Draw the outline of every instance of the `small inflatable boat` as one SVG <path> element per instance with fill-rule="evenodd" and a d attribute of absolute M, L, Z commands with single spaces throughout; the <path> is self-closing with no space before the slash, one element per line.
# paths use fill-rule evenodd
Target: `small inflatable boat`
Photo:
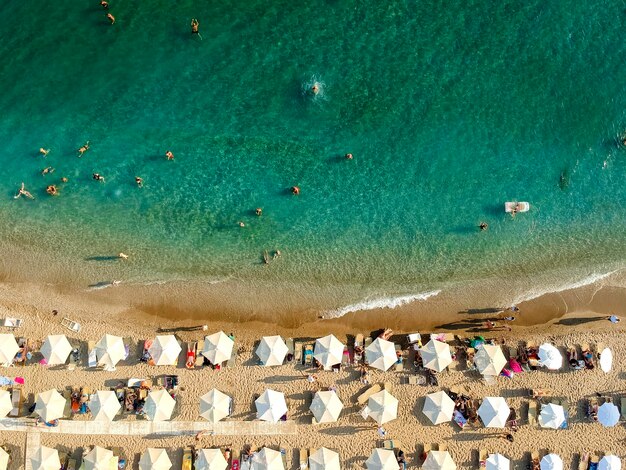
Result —
<path fill-rule="evenodd" d="M 530 204 L 527 202 L 505 202 L 505 212 L 508 213 L 517 212 L 517 213 L 524 212 L 528 212 L 530 208 Z"/>

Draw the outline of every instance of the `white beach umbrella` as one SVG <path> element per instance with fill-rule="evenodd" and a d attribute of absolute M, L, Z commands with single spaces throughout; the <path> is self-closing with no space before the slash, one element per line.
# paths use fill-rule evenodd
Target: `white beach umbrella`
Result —
<path fill-rule="evenodd" d="M 106 334 L 105 334 L 95 346 L 96 356 L 98 365 L 111 369 L 115 367 L 118 362 L 126 357 L 126 352 L 124 343 L 122 337 Z"/>
<path fill-rule="evenodd" d="M 555 404 L 549 403 L 541 406 L 541 410 L 539 418 L 538 418 L 540 426 L 543 427 L 555 429 L 559 429 L 563 424 L 566 420 L 565 411 L 563 407 Z"/>
<path fill-rule="evenodd" d="M 159 448 L 148 448 L 141 457 L 139 463 L 139 470 L 168 470 L 172 467 L 172 463 L 165 449 Z"/>
<path fill-rule="evenodd" d="M 285 400 L 284 394 L 267 388 L 262 395 L 254 401 L 257 409 L 257 418 L 265 421 L 278 422 L 281 418 L 281 417 L 287 413 L 287 406 Z"/>
<path fill-rule="evenodd" d="M 440 424 L 451 420 L 455 409 L 455 402 L 443 391 L 437 391 L 439 392 L 432 393 L 426 396 L 422 412 L 433 424 Z"/>
<path fill-rule="evenodd" d="M 158 335 L 154 340 L 148 351 L 155 365 L 177 365 L 178 357 L 182 349 L 175 336 L 173 335 Z"/>
<path fill-rule="evenodd" d="M 35 411 L 46 423 L 62 417 L 66 403 L 66 399 L 55 389 L 51 389 L 37 395 L 35 407 Z"/>
<path fill-rule="evenodd" d="M 314 358 L 327 370 L 331 369 L 334 365 L 341 363 L 344 349 L 344 345 L 332 334 L 316 340 L 314 348 Z"/>
<path fill-rule="evenodd" d="M 110 470 L 112 467 L 112 460 L 115 458 L 112 451 L 98 446 L 96 446 L 86 454 L 83 461 L 84 467 L 85 470 Z"/>
<path fill-rule="evenodd" d="M 433 339 L 431 339 L 424 347 L 419 350 L 424 367 L 439 372 L 443 371 L 446 367 L 452 363 L 452 359 L 449 344 Z"/>
<path fill-rule="evenodd" d="M 7 416 L 9 412 L 13 409 L 13 406 L 11 398 L 11 393 L 7 390 L 0 390 L 0 418 Z"/>
<path fill-rule="evenodd" d="M 365 354 L 367 361 L 370 366 L 380 370 L 386 371 L 388 369 L 397 362 L 397 355 L 396 355 L 394 343 L 377 337 L 365 350 Z"/>
<path fill-rule="evenodd" d="M 0 334 L 0 364 L 10 364 L 13 360 L 20 349 L 18 344 L 15 338 L 12 334 Z"/>
<path fill-rule="evenodd" d="M 170 419 L 175 405 L 175 399 L 171 397 L 167 390 L 163 389 L 150 391 L 145 402 L 144 409 L 147 417 L 152 421 L 162 421 Z"/>
<path fill-rule="evenodd" d="M 57 450 L 49 447 L 41 446 L 35 452 L 30 458 L 33 470 L 59 470 L 61 466 L 59 455 Z"/>
<path fill-rule="evenodd" d="M 318 423 L 336 422 L 343 408 L 342 402 L 334 391 L 317 391 L 310 406 L 310 409 Z"/>
<path fill-rule="evenodd" d="M 478 409 L 478 414 L 485 427 L 504 428 L 506 425 L 510 411 L 509 407 L 506 401 L 503 397 L 486 397 Z"/>
<path fill-rule="evenodd" d="M 597 416 L 598 420 L 603 426 L 608 427 L 612 427 L 616 425 L 620 418 L 620 410 L 614 403 L 610 402 L 604 402 L 598 409 Z"/>
<path fill-rule="evenodd" d="M 48 365 L 55 365 L 64 364 L 72 350 L 72 347 L 65 335 L 49 335 L 42 345 L 40 351 L 46 360 Z"/>
<path fill-rule="evenodd" d="M 324 447 L 321 447 L 310 454 L 309 459 L 309 466 L 310 470 L 340 470 L 340 463 L 339 454 L 336 452 L 328 449 Z"/>
<path fill-rule="evenodd" d="M 394 454 L 393 450 L 375 448 L 369 458 L 366 460 L 365 464 L 368 470 L 399 470 L 399 465 Z"/>
<path fill-rule="evenodd" d="M 598 465 L 598 470 L 621 470 L 621 466 L 622 467 L 620 458 L 615 455 L 608 454 L 604 456 L 600 461 Z"/>
<path fill-rule="evenodd" d="M 394 419 L 397 418 L 398 400 L 385 389 L 370 396 L 368 400 L 369 416 L 373 418 L 377 423 L 381 425 Z"/>
<path fill-rule="evenodd" d="M 486 462 L 486 470 L 510 470 L 510 460 L 502 455 L 497 453 L 495 454 L 490 454 Z"/>
<path fill-rule="evenodd" d="M 260 452 L 254 454 L 252 458 L 252 470 L 284 470 L 284 467 L 281 452 L 265 447 L 263 447 Z"/>
<path fill-rule="evenodd" d="M 97 391 L 95 395 L 89 402 L 89 408 L 92 414 L 94 421 L 103 421 L 107 422 L 113 420 L 120 410 L 121 406 L 114 391 Z"/>
<path fill-rule="evenodd" d="M 498 376 L 507 363 L 506 359 L 500 347 L 496 345 L 485 344 L 481 344 L 477 347 L 477 351 L 474 358 L 474 362 L 478 370 L 482 375 L 489 376 Z"/>
<path fill-rule="evenodd" d="M 262 338 L 259 345 L 256 350 L 256 354 L 264 366 L 275 366 L 282 365 L 285 358 L 288 352 L 288 348 L 281 336 L 267 336 Z"/>
<path fill-rule="evenodd" d="M 231 358 L 234 341 L 222 331 L 221 331 L 205 337 L 205 344 L 202 353 L 211 363 L 215 365 L 223 363 Z"/>
<path fill-rule="evenodd" d="M 225 458 L 224 455 L 220 449 L 211 448 L 209 449 L 200 449 L 194 463 L 195 470 L 226 470 L 228 463 Z"/>
<path fill-rule="evenodd" d="M 231 397 L 214 388 L 205 394 L 200 399 L 200 416 L 213 423 L 215 423 L 226 417 L 230 414 L 231 405 L 232 401 Z"/>
<path fill-rule="evenodd" d="M 429 451 L 422 467 L 425 470 L 456 470 L 456 465 L 448 451 Z"/>
<path fill-rule="evenodd" d="M 602 370 L 607 373 L 611 371 L 612 367 L 613 357 L 612 351 L 608 348 L 604 348 L 600 354 L 600 358 L 599 362 Z"/>
<path fill-rule="evenodd" d="M 560 352 L 556 347 L 549 343 L 543 343 L 539 348 L 538 353 L 539 363 L 543 366 L 550 370 L 556 370 L 562 368 L 563 358 Z"/>
<path fill-rule="evenodd" d="M 540 470 L 563 470 L 563 462 L 561 458 L 556 454 L 551 453 L 546 455 L 541 459 L 540 464 Z"/>
<path fill-rule="evenodd" d="M 10 456 L 7 452 L 7 451 L 0 447 L 0 470 L 6 470 L 9 462 Z"/>

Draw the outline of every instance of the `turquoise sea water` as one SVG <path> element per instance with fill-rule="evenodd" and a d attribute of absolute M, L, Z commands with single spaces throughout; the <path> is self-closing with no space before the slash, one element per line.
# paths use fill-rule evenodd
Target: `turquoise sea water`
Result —
<path fill-rule="evenodd" d="M 137 281 L 234 277 L 249 282 L 300 283 L 308 289 L 317 286 L 363 286 L 369 295 L 390 296 L 422 292 L 475 278 L 492 279 L 538 275 L 558 268 L 562 272 L 598 270 L 625 262 L 626 151 L 619 138 L 626 130 L 626 4 L 623 0 L 462 2 L 330 0 L 318 2 L 267 1 L 110 0 L 116 23 L 110 26 L 98 2 L 20 0 L 4 6 L 6 19 L 0 27 L 3 92 L 0 96 L 0 193 L 1 241 L 70 258 L 96 282 L 99 258 L 125 251 L 135 260 L 119 275 Z M 530 201 L 532 210 L 513 219 L 502 212 L 504 200 Z M 47 196 L 45 187 L 63 176 L 70 178 L 58 197 Z M 283 258 L 263 268 L 260 254 L 280 248 Z M 37 200 L 12 199 L 22 180 Z M 202 38 L 190 35 L 190 18 L 199 18 Z M 79 160 L 76 149 L 89 139 L 92 148 Z M 316 80 L 322 87 L 316 98 L 304 92 Z M 487 233 L 476 230 L 480 220 L 490 223 Z M 92 180 L 93 171 L 106 177 L 104 185 Z M 46 165 L 56 169 L 52 176 L 39 174 Z M 288 192 L 293 184 L 302 188 L 297 198 Z M 134 176 L 143 177 L 145 188 L 135 187 Z M 39 147 L 52 149 L 45 159 L 38 154 Z M 164 151 L 173 150 L 175 161 L 166 161 Z M 263 217 L 255 217 L 254 208 L 263 207 Z"/>

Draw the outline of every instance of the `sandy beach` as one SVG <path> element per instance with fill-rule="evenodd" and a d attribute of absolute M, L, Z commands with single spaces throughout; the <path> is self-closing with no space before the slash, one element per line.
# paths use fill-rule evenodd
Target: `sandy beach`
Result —
<path fill-rule="evenodd" d="M 287 337 L 312 339 L 332 332 L 343 342 L 349 334 L 369 333 L 370 329 L 349 328 L 338 322 L 319 321 L 296 328 L 286 328 L 259 322 L 238 323 L 208 322 L 208 334 L 220 330 L 234 333 L 240 353 L 235 367 L 217 371 L 208 368 L 185 370 L 183 353 L 177 367 L 152 367 L 138 361 L 137 346 L 142 339 L 154 337 L 158 328 L 174 332 L 181 342 L 198 340 L 204 335 L 198 322 L 174 322 L 112 302 L 108 303 L 56 293 L 45 287 L 4 285 L 1 302 L 0 317 L 15 316 L 25 319 L 25 325 L 14 333 L 18 336 L 43 340 L 47 334 L 66 334 L 71 341 L 80 341 L 84 350 L 87 340 L 98 340 L 105 332 L 133 339 L 130 357 L 113 372 L 93 371 L 81 366 L 74 370 L 44 368 L 36 364 L 5 369 L 6 376 L 24 376 L 26 396 L 52 388 L 87 386 L 93 390 L 106 389 L 131 377 L 151 378 L 169 374 L 180 375 L 180 388 L 174 421 L 200 421 L 198 407 L 199 397 L 214 387 L 232 396 L 236 405 L 234 414 L 229 420 L 254 420 L 253 396 L 269 388 L 284 392 L 289 400 L 289 418 L 295 422 L 296 435 L 204 435 L 198 443 L 192 435 L 166 437 L 158 435 L 132 436 L 40 434 L 42 444 L 79 455 L 87 445 L 121 446 L 132 468 L 136 468 L 141 453 L 148 447 L 166 447 L 176 468 L 180 467 L 183 447 L 190 445 L 201 447 L 226 446 L 234 448 L 272 446 L 286 448 L 288 467 L 298 468 L 298 448 L 316 448 L 324 445 L 339 451 L 343 468 L 362 468 L 372 449 L 383 445 L 373 421 L 364 421 L 355 400 L 365 387 L 358 379 L 358 371 L 350 366 L 338 373 L 317 372 L 318 382 L 311 384 L 304 378 L 310 371 L 303 366 L 290 364 L 271 368 L 257 367 L 253 347 L 262 335 L 277 334 Z M 468 372 L 455 363 L 450 371 L 439 374 L 439 387 L 402 384 L 404 377 L 413 373 L 410 364 L 404 372 L 371 370 L 371 382 L 392 382 L 393 393 L 400 401 L 398 418 L 384 426 L 390 438 L 403 444 L 410 467 L 421 465 L 419 457 L 423 443 L 446 443 L 459 469 L 476 467 L 478 448 L 503 453 L 511 459 L 514 468 L 525 468 L 531 450 L 554 451 L 562 457 L 567 467 L 577 465 L 579 453 L 587 451 L 611 452 L 623 457 L 623 442 L 626 432 L 622 424 L 610 429 L 588 421 L 584 415 L 584 400 L 597 392 L 616 399 L 624 394 L 623 381 L 626 371 L 623 359 L 626 349 L 621 338 L 623 326 L 612 324 L 596 313 L 580 313 L 532 326 L 513 325 L 513 330 L 486 333 L 513 346 L 521 340 L 550 341 L 561 348 L 584 343 L 601 343 L 612 348 L 615 358 L 613 371 L 607 374 L 597 368 L 591 371 L 573 371 L 566 368 L 558 372 L 538 371 L 518 374 L 512 379 L 499 377 L 489 385 L 475 372 Z M 503 438 L 505 431 L 477 427 L 461 431 L 453 424 L 431 425 L 421 412 L 425 394 L 458 386 L 470 397 L 504 396 L 521 417 L 521 425 L 512 444 Z M 526 420 L 527 392 L 533 388 L 549 388 L 553 396 L 568 398 L 570 418 L 568 429 L 556 431 L 529 425 Z M 337 424 L 310 425 L 311 415 L 305 405 L 307 392 L 334 385 L 345 408 Z M 14 449 L 12 468 L 24 468 L 26 433 L 2 431 L 0 440 Z M 60 322 L 64 316 L 81 322 L 82 330 L 77 335 L 61 327 Z M 490 314 L 472 313 L 470 319 L 489 318 Z M 398 338 L 405 336 L 398 330 Z"/>

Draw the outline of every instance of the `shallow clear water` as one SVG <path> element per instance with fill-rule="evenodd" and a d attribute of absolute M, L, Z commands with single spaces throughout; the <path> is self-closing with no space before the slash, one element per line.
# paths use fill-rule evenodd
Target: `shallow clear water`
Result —
<path fill-rule="evenodd" d="M 66 0 L 44 9 L 34 0 L 6 4 L 0 44 L 4 91 L 1 95 L 0 211 L 5 222 L 0 231 L 3 241 L 42 249 L 76 261 L 77 271 L 95 269 L 98 257 L 125 251 L 141 262 L 128 265 L 127 276 L 134 280 L 235 277 L 250 282 L 297 282 L 310 286 L 364 286 L 372 294 L 420 292 L 473 278 L 529 277 L 555 268 L 572 273 L 626 260 L 624 197 L 625 151 L 618 138 L 626 129 L 625 3 L 621 0 L 575 2 L 503 1 L 487 6 L 481 1 L 442 3 L 426 1 L 328 1 L 302 4 L 287 1 L 153 2 L 110 1 L 116 25 L 109 25 L 97 1 L 82 5 Z M 502 212 L 504 200 L 529 200 L 532 210 L 513 219 Z M 61 175 L 69 178 L 58 198 L 45 195 L 45 185 L 59 182 Z M 280 248 L 283 258 L 262 269 L 261 253 Z M 36 197 L 34 201 L 12 199 L 21 180 Z M 190 35 L 189 20 L 198 17 L 202 38 Z M 314 98 L 304 91 L 315 81 L 321 82 L 321 93 Z M 76 150 L 88 139 L 92 148 L 79 160 Z M 106 176 L 105 185 L 91 180 L 93 171 Z M 489 232 L 478 233 L 478 222 L 489 222 Z M 38 155 L 39 146 L 52 149 L 47 159 Z M 134 176 L 142 176 L 146 187 L 136 188 Z M 52 175 L 39 175 L 46 165 L 56 169 Z M 294 184 L 302 189 L 294 198 L 288 190 Z M 176 160 L 166 161 L 164 152 L 172 149 Z M 255 217 L 254 208 L 263 207 L 263 217 Z"/>

